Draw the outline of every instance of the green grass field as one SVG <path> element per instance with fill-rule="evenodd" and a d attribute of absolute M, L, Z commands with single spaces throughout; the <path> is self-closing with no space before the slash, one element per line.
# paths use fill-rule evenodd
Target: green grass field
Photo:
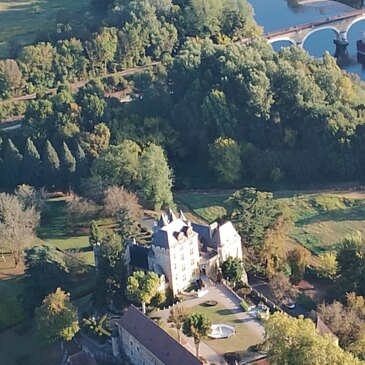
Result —
<path fill-rule="evenodd" d="M 235 327 L 236 331 L 235 335 L 227 339 L 204 339 L 203 341 L 215 351 L 223 356 L 227 352 L 236 352 L 240 354 L 242 358 L 247 355 L 247 351 L 249 347 L 259 344 L 261 340 L 253 333 L 248 328 L 236 315 L 229 310 L 218 304 L 217 306 L 211 307 L 203 305 L 198 305 L 192 308 L 192 312 L 196 312 L 204 314 L 211 320 L 213 324 L 224 323 Z"/>
<path fill-rule="evenodd" d="M 191 192 L 186 191 L 182 192 L 176 192 L 174 195 L 175 200 L 180 204 L 186 206 L 199 216 L 210 223 L 223 216 L 226 212 L 224 205 L 225 200 L 229 197 L 229 193 L 209 193 Z"/>
<path fill-rule="evenodd" d="M 0 280 L 0 329 L 2 329 L 24 320 L 26 317 L 22 306 L 19 300 L 19 296 L 23 291 L 23 285 L 22 276 L 12 278 Z M 1 345 L 0 347 L 0 354 L 1 352 Z"/>
<path fill-rule="evenodd" d="M 294 222 L 294 226 L 288 233 L 288 242 L 292 243 L 295 242 L 299 243 L 315 254 L 328 250 L 336 249 L 338 245 L 345 236 L 359 230 L 365 236 L 365 194 L 348 192 L 330 193 L 293 194 L 287 193 L 284 195 L 279 192 L 273 195 L 283 203 L 288 206 L 289 212 Z M 204 193 L 183 191 L 175 193 L 175 198 L 177 202 L 186 206 L 190 209 L 197 215 L 209 222 L 211 222 L 225 214 L 225 200 L 229 197 L 229 192 L 220 192 Z"/>
<path fill-rule="evenodd" d="M 339 194 L 310 194 L 281 199 L 288 205 L 291 215 L 295 223 L 293 228 L 288 235 L 314 253 L 318 254 L 326 250 L 335 250 L 345 236 L 359 230 L 365 236 L 365 199 Z"/>
<path fill-rule="evenodd" d="M 17 365 L 21 364 L 34 365 L 42 365 L 59 364 L 62 359 L 62 354 L 59 344 L 47 344 L 41 341 L 37 335 L 34 326 L 32 322 L 26 323 L 0 333 L 0 354 L 1 364 L 8 365 Z"/>
<path fill-rule="evenodd" d="M 6 58 L 8 55 L 9 41 L 14 41 L 22 45 L 33 43 L 35 40 L 38 32 L 44 32 L 48 30 L 55 30 L 57 17 L 60 12 L 65 11 L 72 15 L 73 21 L 81 20 L 83 16 L 89 7 L 90 0 L 80 0 L 76 1 L 70 0 L 0 0 L 0 58 Z"/>
<path fill-rule="evenodd" d="M 89 248 L 88 234 L 77 232 L 75 228 L 69 221 L 65 203 L 65 198 L 55 198 L 47 200 L 46 210 L 42 215 L 41 224 L 38 230 L 38 238 L 63 250 L 73 249 L 80 250 Z M 76 254 L 82 259 L 89 264 L 94 265 L 93 253 L 90 251 L 88 252 L 81 252 Z"/>

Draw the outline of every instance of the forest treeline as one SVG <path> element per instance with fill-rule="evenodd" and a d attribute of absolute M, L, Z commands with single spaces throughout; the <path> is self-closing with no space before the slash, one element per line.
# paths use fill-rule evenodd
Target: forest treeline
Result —
<path fill-rule="evenodd" d="M 14 59 L 0 60 L 0 98 L 6 99 L 50 88 L 65 82 L 72 82 L 147 63 L 153 60 L 168 60 L 188 37 L 213 37 L 219 42 L 239 39 L 244 36 L 258 34 L 259 30 L 253 21 L 251 7 L 243 0 L 214 1 L 180 0 L 176 1 L 166 0 L 142 0 L 138 1 L 122 0 L 94 0 L 92 4 L 95 17 L 87 16 L 78 24 L 72 20 L 72 16 L 60 16 L 54 30 L 38 36 L 42 41 L 36 44 L 13 49 Z M 96 32 L 90 23 L 99 23 L 100 27 Z"/>
<path fill-rule="evenodd" d="M 270 182 L 274 183 L 348 180 L 364 178 L 365 98 L 364 84 L 356 77 L 341 70 L 329 53 L 317 60 L 295 46 L 276 52 L 259 35 L 260 31 L 253 19 L 252 10 L 246 1 L 188 0 L 143 0 L 100 3 L 104 15 L 102 27 L 87 40 L 67 39 L 24 47 L 16 60 L 4 61 L 0 78 L 11 86 L 3 95 L 7 96 L 81 78 L 82 66 L 95 75 L 152 60 L 162 60 L 160 67 L 135 76 L 132 80 L 112 79 L 111 83 L 128 85 L 133 101 L 128 104 L 104 97 L 105 85 L 95 79 L 74 93 L 65 83 L 52 95 L 39 97 L 27 105 L 22 129 L 2 133 L 1 155 L 1 185 L 10 189 L 21 183 L 63 189 L 70 188 L 84 194 L 97 193 L 113 185 L 122 185 L 133 191 L 142 191 L 146 173 L 146 151 L 153 145 L 158 149 L 149 162 L 151 167 L 165 171 L 163 180 L 152 177 L 151 192 L 158 185 L 170 189 L 174 181 L 176 187 L 196 186 L 194 180 L 196 172 L 204 176 L 200 188 L 219 184 L 226 187 L 247 183 Z M 39 172 L 35 183 L 25 178 L 29 155 L 36 156 Z M 6 63 L 19 69 L 22 89 L 14 89 L 9 73 L 3 76 Z M 59 164 L 54 174 L 49 162 L 51 154 Z M 78 52 L 59 45 L 76 43 L 80 45 Z M 59 57 L 58 48 L 70 53 L 65 58 Z M 138 173 L 134 178 L 128 170 L 128 163 Z M 162 206 L 171 200 L 168 195 L 157 204 Z M 239 43 L 240 38 L 251 37 L 251 43 Z M 28 61 L 24 63 L 24 53 Z"/>

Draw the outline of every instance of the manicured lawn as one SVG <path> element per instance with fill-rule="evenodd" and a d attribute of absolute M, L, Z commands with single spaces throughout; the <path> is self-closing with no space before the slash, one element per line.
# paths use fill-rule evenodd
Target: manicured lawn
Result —
<path fill-rule="evenodd" d="M 174 195 L 176 201 L 181 204 L 185 205 L 193 211 L 198 215 L 210 223 L 221 217 L 226 213 L 226 209 L 224 207 L 224 201 L 228 198 L 230 194 L 228 192 L 216 193 L 184 192 L 176 192 Z"/>
<path fill-rule="evenodd" d="M 38 235 L 40 239 L 63 250 L 68 250 L 72 249 L 86 251 L 88 252 L 79 252 L 77 255 L 88 263 L 94 266 L 94 261 L 92 251 L 87 251 L 90 249 L 89 245 L 88 234 L 83 233 L 87 228 L 80 232 L 76 228 L 69 220 L 65 204 L 65 198 L 54 198 L 48 200 L 46 204 L 47 209 L 45 211 L 42 215 L 41 224 L 38 230 Z"/>
<path fill-rule="evenodd" d="M 247 355 L 247 351 L 249 347 L 260 343 L 260 338 L 250 331 L 247 325 L 246 325 L 234 314 L 229 310 L 218 304 L 217 306 L 213 307 L 206 306 L 204 304 L 193 307 L 190 311 L 197 312 L 207 315 L 211 320 L 213 324 L 218 324 L 223 323 L 236 327 L 236 334 L 227 339 L 204 339 L 204 342 L 219 354 L 223 355 L 227 352 L 236 352 L 240 354 L 242 358 Z"/>
<path fill-rule="evenodd" d="M 22 45 L 31 43 L 35 41 L 38 32 L 44 32 L 50 29 L 55 30 L 57 17 L 60 12 L 65 11 L 72 15 L 74 20 L 81 19 L 89 7 L 90 0 L 80 0 L 76 1 L 70 0 L 0 0 L 0 58 L 6 58 L 8 54 L 9 41 L 15 41 Z"/>
<path fill-rule="evenodd" d="M 22 321 L 26 316 L 23 310 L 23 308 L 19 300 L 19 296 L 23 290 L 23 276 L 17 276 L 17 277 L 6 279 L 2 279 L 0 282 L 0 330 L 14 324 Z M 1 345 L 0 347 L 0 355 L 1 353 Z"/>
<path fill-rule="evenodd" d="M 28 361 L 21 362 L 22 364 L 33 365 L 47 365 L 60 364 L 62 359 L 62 355 L 59 344 L 51 345 L 43 343 L 38 337 L 32 323 L 28 324 L 22 324 L 16 327 L 0 333 L 0 363 L 6 365 L 18 365 L 21 358 L 28 359 Z"/>

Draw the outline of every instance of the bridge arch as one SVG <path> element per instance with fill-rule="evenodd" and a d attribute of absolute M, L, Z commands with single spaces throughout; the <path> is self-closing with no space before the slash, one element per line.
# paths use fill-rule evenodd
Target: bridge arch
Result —
<path fill-rule="evenodd" d="M 335 33 L 336 37 L 336 39 L 340 39 L 341 35 L 339 34 L 341 33 L 336 27 L 328 25 L 329 26 L 324 26 L 316 28 L 317 27 L 315 27 L 306 34 L 303 38 L 301 43 L 301 47 L 304 47 L 304 44 L 308 37 L 313 34 L 320 31 L 325 30 L 331 30 Z"/>
<path fill-rule="evenodd" d="M 346 30 L 346 34 L 348 33 L 353 25 L 363 20 L 365 20 L 365 12 L 364 14 L 354 19 L 348 26 Z"/>
<path fill-rule="evenodd" d="M 283 37 L 277 37 L 272 39 L 268 39 L 268 43 L 271 44 L 275 43 L 276 42 L 281 42 L 285 41 L 289 42 L 293 45 L 296 45 L 295 39 L 294 41 L 292 38 L 285 36 L 281 36 Z"/>

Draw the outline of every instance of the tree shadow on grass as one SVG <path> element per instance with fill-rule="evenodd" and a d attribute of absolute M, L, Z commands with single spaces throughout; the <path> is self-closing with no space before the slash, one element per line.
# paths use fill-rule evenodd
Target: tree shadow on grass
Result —
<path fill-rule="evenodd" d="M 227 309 L 220 309 L 222 310 L 218 310 L 216 313 L 219 315 L 225 316 L 227 315 L 231 315 L 233 314 L 231 310 Z"/>

